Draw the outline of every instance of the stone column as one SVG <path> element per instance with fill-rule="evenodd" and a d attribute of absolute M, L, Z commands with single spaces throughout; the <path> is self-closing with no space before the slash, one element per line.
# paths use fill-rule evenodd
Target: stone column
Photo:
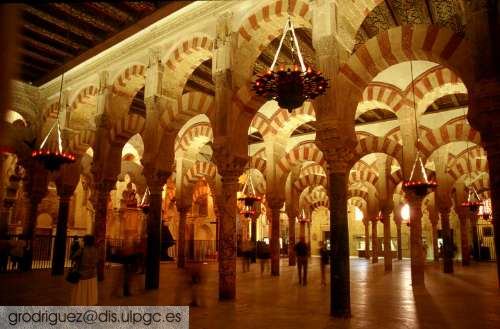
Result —
<path fill-rule="evenodd" d="M 270 240 L 271 262 L 271 276 L 279 276 L 280 272 L 280 245 L 279 241 L 280 235 L 280 212 L 284 201 L 280 199 L 268 198 L 267 200 L 269 208 L 271 215 L 271 236 Z"/>
<path fill-rule="evenodd" d="M 66 250 L 67 228 L 68 217 L 69 211 L 69 203 L 72 197 L 73 191 L 59 191 L 59 205 L 57 225 L 56 235 L 54 243 L 54 248 L 52 260 L 52 275 L 63 275 L 64 273 Z"/>
<path fill-rule="evenodd" d="M 254 250 L 251 261 L 254 263 L 256 262 L 256 257 L 257 247 L 256 242 L 257 244 L 257 221 L 260 215 L 260 211 L 258 211 L 253 215 L 251 217 L 251 240 Z"/>
<path fill-rule="evenodd" d="M 104 281 L 104 268 L 106 256 L 106 235 L 107 211 L 110 191 L 115 188 L 115 180 L 109 179 L 103 179 L 102 181 L 94 183 L 94 195 L 92 199 L 94 211 L 94 227 L 95 245 L 98 250 L 98 281 Z"/>
<path fill-rule="evenodd" d="M 480 249 L 478 238 L 477 225 L 478 215 L 473 213 L 469 213 L 470 225 L 471 234 L 472 238 L 472 254 L 473 258 L 476 262 L 480 260 L 480 254 L 479 247 Z"/>
<path fill-rule="evenodd" d="M 451 233 L 449 216 L 450 214 L 450 208 L 441 208 L 440 210 L 443 241 L 443 269 L 444 273 L 454 273 L 453 264 L 453 249 L 454 247 L 452 241 L 452 237 Z"/>
<path fill-rule="evenodd" d="M 221 172 L 222 186 L 221 192 L 222 202 L 220 229 L 219 236 L 220 240 L 219 267 L 219 299 L 223 300 L 234 299 L 236 294 L 236 259 L 237 245 L 236 226 L 237 200 L 236 196 L 238 188 L 238 180 L 239 174 L 236 172 Z"/>
<path fill-rule="evenodd" d="M 482 29 L 477 29 L 475 35 L 481 43 L 481 47 L 474 47 L 476 51 L 476 55 L 479 56 L 476 61 L 479 65 L 475 68 L 483 71 L 475 75 L 482 80 L 476 82 L 470 93 L 470 104 L 467 119 L 474 128 L 480 132 L 482 144 L 486 151 L 487 155 L 491 193 L 492 219 L 494 234 L 494 239 L 496 255 L 498 284 L 500 287 L 500 169 L 500 83 L 499 79 L 500 73 L 500 68 L 498 60 L 498 53 L 499 47 L 494 45 L 498 45 L 498 33 L 490 33 L 495 38 L 489 38 L 485 37 L 484 31 L 495 29 L 496 32 L 498 26 L 496 8 L 490 4 L 489 9 L 490 12 L 484 11 L 472 20 L 472 29 L 475 25 L 496 24 L 496 26 L 487 26 Z M 484 65 L 485 61 L 490 61 L 490 65 Z M 490 2 L 484 2 L 485 7 Z M 488 53 L 492 48 L 494 53 Z M 493 66 L 497 70 L 492 70 Z M 490 19 L 486 19 L 489 15 Z"/>
<path fill-rule="evenodd" d="M 438 236 L 438 229 L 437 227 L 438 223 L 438 219 L 437 212 L 434 211 L 429 213 L 432 229 L 432 238 L 433 256 L 434 262 L 438 263 L 439 261 L 439 257 Z"/>
<path fill-rule="evenodd" d="M 178 207 L 179 217 L 178 235 L 177 242 L 177 268 L 185 268 L 185 262 L 186 254 L 185 256 L 186 244 L 186 236 L 187 214 L 190 208 L 187 206 Z"/>
<path fill-rule="evenodd" d="M 392 259 L 391 240 L 390 217 L 391 210 L 387 209 L 382 211 L 382 217 L 384 228 L 384 271 L 387 272 L 391 272 L 392 270 Z"/>
<path fill-rule="evenodd" d="M 467 215 L 463 212 L 465 211 L 459 211 L 458 216 L 459 214 L 460 229 L 461 245 L 462 261 L 462 265 L 465 266 L 469 266 L 470 264 L 470 255 L 469 242 L 467 226 Z"/>
<path fill-rule="evenodd" d="M 371 220 L 370 218 L 372 230 L 372 263 L 378 263 L 378 249 L 377 224 L 378 220 L 376 218 L 372 218 Z"/>
<path fill-rule="evenodd" d="M 394 220 L 396 225 L 397 239 L 397 259 L 401 261 L 403 257 L 402 252 L 402 240 L 401 227 L 402 221 L 400 213 L 400 208 L 398 208 L 398 210 L 393 212 L 394 216 Z"/>
<path fill-rule="evenodd" d="M 365 232 L 365 258 L 369 260 L 370 258 L 370 243 L 369 226 L 370 222 L 368 219 L 364 219 L 363 221 Z"/>
<path fill-rule="evenodd" d="M 410 245 L 411 267 L 412 286 L 425 286 L 424 277 L 424 263 L 425 265 L 422 238 L 422 225 L 421 221 L 422 215 L 422 211 L 421 207 L 422 197 L 413 193 L 414 192 L 406 192 L 410 208 Z"/>
<path fill-rule="evenodd" d="M 330 171 L 329 176 L 330 226 L 332 248 L 330 264 L 331 296 L 331 312 L 333 316 L 342 317 L 350 317 L 351 313 L 350 308 L 350 284 L 349 253 L 348 219 L 347 208 L 347 190 L 348 172 L 346 163 L 329 163 Z"/>
<path fill-rule="evenodd" d="M 147 216 L 147 238 L 145 266 L 145 289 L 159 289 L 160 275 L 161 243 L 162 217 L 162 192 L 167 180 L 171 173 L 149 169 L 145 167 L 144 172 L 150 192 L 149 209 Z"/>

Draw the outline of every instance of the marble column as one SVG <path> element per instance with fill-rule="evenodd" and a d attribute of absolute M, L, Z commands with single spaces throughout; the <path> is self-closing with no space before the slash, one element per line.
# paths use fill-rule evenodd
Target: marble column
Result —
<path fill-rule="evenodd" d="M 347 192 L 348 170 L 341 170 L 330 170 L 329 177 L 330 225 L 332 248 L 330 263 L 331 315 L 338 317 L 351 317 L 350 298 L 350 280 L 349 257 L 349 242 L 348 225 L 347 202 Z M 329 166 L 335 168 L 336 166 Z"/>
<path fill-rule="evenodd" d="M 402 221 L 400 213 L 400 208 L 398 208 L 398 211 L 393 211 L 394 216 L 394 220 L 396 225 L 397 243 L 397 258 L 398 260 L 402 260 L 403 256 L 402 249 L 402 236 L 401 227 Z"/>
<path fill-rule="evenodd" d="M 271 215 L 271 237 L 270 241 L 271 261 L 271 276 L 279 276 L 280 272 L 280 223 L 280 215 L 281 209 L 283 205 L 283 200 L 270 198 L 267 200 Z"/>
<path fill-rule="evenodd" d="M 183 206 L 178 208 L 179 216 L 178 236 L 177 239 L 177 268 L 184 268 L 186 261 L 186 234 L 187 218 L 187 214 L 189 210 L 189 206 Z"/>
<path fill-rule="evenodd" d="M 94 195 L 92 199 L 94 210 L 94 227 L 95 245 L 98 251 L 98 268 L 97 272 L 99 281 L 104 281 L 104 268 L 106 257 L 106 249 L 105 251 L 106 242 L 107 209 L 110 196 L 110 192 L 115 186 L 115 181 L 110 179 L 104 179 L 100 182 L 94 183 Z"/>
<path fill-rule="evenodd" d="M 422 197 L 413 193 L 414 192 L 406 192 L 409 203 L 410 209 L 410 246 L 411 268 L 411 277 L 413 286 L 425 286 L 424 277 L 424 265 L 425 267 L 424 253 L 422 239 L 422 224 L 421 220 L 422 216 L 422 211 L 421 207 Z"/>
<path fill-rule="evenodd" d="M 462 264 L 464 266 L 469 266 L 470 264 L 470 255 L 469 240 L 467 226 L 467 216 L 463 211 L 459 212 L 460 232 L 461 242 Z"/>
<path fill-rule="evenodd" d="M 378 253 L 379 249 L 378 247 L 377 226 L 378 220 L 375 218 L 374 218 L 370 220 L 372 229 L 372 237 L 371 235 L 372 241 L 372 263 L 378 263 Z"/>
<path fill-rule="evenodd" d="M 254 263 L 256 262 L 257 242 L 257 221 L 260 215 L 260 212 L 257 212 L 257 213 L 251 216 L 251 240 L 254 250 L 254 252 L 251 259 L 252 263 Z"/>
<path fill-rule="evenodd" d="M 390 217 L 391 210 L 385 210 L 383 211 L 382 212 L 382 217 L 384 229 L 384 271 L 387 272 L 391 272 L 392 270 L 392 259 L 391 240 Z"/>
<path fill-rule="evenodd" d="M 365 242 L 365 258 L 369 260 L 370 258 L 370 238 L 369 229 L 370 221 L 366 219 L 363 220 L 363 221 L 365 233 L 365 238 L 364 236 Z"/>
<path fill-rule="evenodd" d="M 153 175 L 146 172 L 146 179 L 150 191 L 149 210 L 147 216 L 147 237 L 145 267 L 145 289 L 150 290 L 159 288 L 160 276 L 161 242 L 162 218 L 162 192 L 170 173 L 166 172 L 155 172 Z"/>
<path fill-rule="evenodd" d="M 470 228 L 472 241 L 472 254 L 473 258 L 476 262 L 480 260 L 480 249 L 478 237 L 477 226 L 478 215 L 474 213 L 469 213 L 470 224 Z"/>
<path fill-rule="evenodd" d="M 454 273 L 453 264 L 453 250 L 454 248 L 452 240 L 452 236 L 450 226 L 450 208 L 440 208 L 441 222 L 443 242 L 443 273 Z"/>
<path fill-rule="evenodd" d="M 219 277 L 219 299 L 223 300 L 234 299 L 236 294 L 236 259 L 237 245 L 236 226 L 237 202 L 238 180 L 239 174 L 235 172 L 229 173 L 222 171 L 221 174 L 222 186 L 221 191 L 222 203 L 220 229 Z"/>
<path fill-rule="evenodd" d="M 438 236 L 438 220 L 437 213 L 436 215 L 430 218 L 432 230 L 432 238 L 433 258 L 434 262 L 439 263 L 439 255 Z"/>
<path fill-rule="evenodd" d="M 58 214 L 56 235 L 54 243 L 54 248 L 52 260 L 52 275 L 63 275 L 64 273 L 65 262 L 66 252 L 67 228 L 68 219 L 70 202 L 73 192 L 67 193 L 64 191 L 59 193 L 59 207 Z"/>

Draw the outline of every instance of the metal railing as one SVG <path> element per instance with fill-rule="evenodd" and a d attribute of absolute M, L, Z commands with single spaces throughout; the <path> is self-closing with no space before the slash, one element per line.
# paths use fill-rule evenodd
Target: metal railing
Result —
<path fill-rule="evenodd" d="M 25 256 L 27 252 L 26 247 L 29 245 L 23 240 L 21 235 L 11 235 L 8 240 L 2 240 L 0 247 L 0 272 L 6 272 L 21 271 L 25 268 L 24 264 Z M 51 269 L 54 250 L 55 235 L 36 235 L 31 249 L 32 255 L 32 270 L 47 269 Z M 186 243 L 185 253 L 187 261 L 202 261 L 204 262 L 217 261 L 216 240 L 187 240 Z M 109 263 L 115 261 L 119 251 L 127 245 L 143 246 L 140 240 L 106 239 L 105 250 L 106 248 L 106 259 Z M 66 242 L 65 264 L 66 268 L 71 266 L 70 253 L 71 246 L 75 239 L 78 238 L 81 246 L 83 245 L 82 237 L 78 236 L 68 236 Z M 175 244 L 167 249 L 165 253 L 172 259 L 177 258 L 177 244 Z M 14 249 L 17 245 L 22 251 L 18 253 Z M 139 249 L 141 252 L 145 253 L 145 249 Z"/>

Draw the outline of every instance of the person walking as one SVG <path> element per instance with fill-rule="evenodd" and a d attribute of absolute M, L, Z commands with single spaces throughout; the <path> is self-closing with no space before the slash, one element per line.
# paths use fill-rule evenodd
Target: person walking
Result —
<path fill-rule="evenodd" d="M 78 250 L 73 259 L 77 265 L 77 269 L 80 275 L 79 281 L 75 285 L 71 294 L 70 304 L 76 306 L 90 306 L 97 305 L 98 300 L 97 283 L 97 271 L 98 255 L 96 247 L 94 246 L 95 242 L 95 237 L 91 235 L 87 235 L 83 237 L 84 247 Z"/>
<path fill-rule="evenodd" d="M 307 283 L 307 276 L 308 254 L 309 254 L 307 245 L 305 242 L 305 237 L 301 236 L 299 242 L 295 245 L 295 249 L 297 260 L 297 264 L 299 279 L 299 285 L 301 285 L 305 286 Z"/>
<path fill-rule="evenodd" d="M 326 270 L 326 266 L 329 262 L 329 253 L 323 241 L 319 241 L 320 249 L 319 251 L 320 255 L 320 259 L 321 279 L 321 284 L 322 286 L 326 286 L 326 276 L 325 274 Z"/>
<path fill-rule="evenodd" d="M 259 241 L 257 247 L 257 257 L 259 258 L 260 262 L 260 271 L 261 277 L 264 273 L 267 266 L 267 270 L 269 270 L 269 261 L 270 255 L 269 246 L 263 241 Z"/>
<path fill-rule="evenodd" d="M 77 253 L 80 249 L 81 248 L 78 236 L 76 236 L 71 244 L 70 249 L 70 259 L 75 259 Z"/>

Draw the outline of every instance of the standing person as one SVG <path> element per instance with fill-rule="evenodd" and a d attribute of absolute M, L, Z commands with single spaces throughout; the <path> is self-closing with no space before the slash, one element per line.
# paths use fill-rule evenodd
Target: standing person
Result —
<path fill-rule="evenodd" d="M 71 296 L 71 305 L 91 306 L 96 305 L 98 300 L 97 293 L 97 271 L 98 255 L 96 247 L 94 246 L 95 242 L 95 237 L 91 235 L 87 235 L 83 237 L 84 247 L 79 250 L 76 254 L 74 260 L 77 264 L 77 268 L 80 275 L 80 279 L 73 289 Z"/>
<path fill-rule="evenodd" d="M 188 266 L 189 275 L 190 279 L 191 293 L 191 301 L 189 306 L 196 307 L 201 306 L 204 304 L 202 295 L 200 291 L 200 287 L 204 280 L 203 267 L 202 262 L 196 261 L 190 263 Z"/>
<path fill-rule="evenodd" d="M 259 258 L 260 262 L 261 276 L 262 276 L 264 272 L 266 267 L 270 268 L 268 263 L 270 256 L 269 246 L 263 241 L 259 241 L 258 243 L 257 250 L 257 257 Z"/>
<path fill-rule="evenodd" d="M 70 249 L 70 259 L 74 259 L 77 253 L 80 249 L 81 248 L 79 240 L 80 239 L 76 236 L 71 244 Z"/>
<path fill-rule="evenodd" d="M 299 279 L 299 285 L 301 284 L 305 286 L 307 283 L 307 276 L 308 254 L 308 247 L 305 241 L 305 237 L 301 236 L 299 241 L 295 246 L 295 250 L 297 258 L 297 264 Z"/>
<path fill-rule="evenodd" d="M 325 272 L 326 266 L 329 262 L 329 254 L 323 241 L 319 241 L 320 249 L 320 258 L 321 278 L 321 285 L 324 286 L 326 285 L 326 279 Z"/>
<path fill-rule="evenodd" d="M 249 241 L 243 241 L 242 244 L 242 256 L 243 254 L 242 262 L 243 272 L 248 272 L 250 268 L 250 263 L 252 255 L 252 247 Z"/>

